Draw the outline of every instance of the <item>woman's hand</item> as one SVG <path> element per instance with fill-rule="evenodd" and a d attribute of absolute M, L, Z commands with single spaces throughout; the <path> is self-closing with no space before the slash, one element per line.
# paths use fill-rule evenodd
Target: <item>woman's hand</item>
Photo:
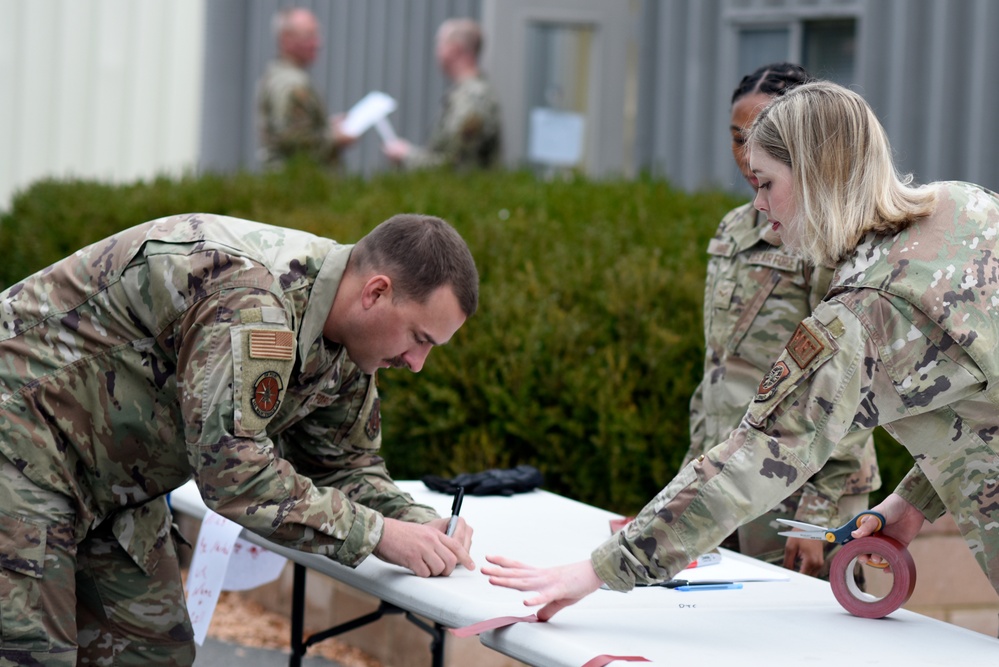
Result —
<path fill-rule="evenodd" d="M 534 591 L 538 594 L 523 601 L 526 606 L 544 605 L 537 613 L 538 619 L 543 622 L 548 620 L 560 610 L 577 602 L 599 588 L 603 583 L 597 576 L 589 560 L 567 565 L 549 568 L 539 568 L 523 564 L 501 556 L 486 556 L 486 560 L 493 565 L 481 567 L 482 573 L 488 576 L 491 584 L 523 591 Z"/>
<path fill-rule="evenodd" d="M 800 573 L 812 576 L 817 576 L 821 570 L 825 560 L 825 542 L 821 541 L 789 537 L 786 542 L 783 567 L 794 570 L 797 564 Z"/>
<path fill-rule="evenodd" d="M 893 492 L 881 503 L 871 509 L 885 517 L 886 524 L 881 529 L 881 534 L 894 538 L 906 548 L 919 532 L 925 521 L 923 514 L 914 506 Z M 862 521 L 861 525 L 855 530 L 851 534 L 855 539 L 872 535 L 878 527 L 875 517 L 867 516 Z M 880 566 L 883 560 L 878 554 L 870 554 L 866 560 L 871 565 Z"/>

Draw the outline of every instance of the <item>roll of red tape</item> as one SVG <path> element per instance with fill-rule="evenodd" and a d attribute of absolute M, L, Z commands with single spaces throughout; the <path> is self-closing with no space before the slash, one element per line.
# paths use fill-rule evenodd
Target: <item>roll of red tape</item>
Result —
<path fill-rule="evenodd" d="M 856 616 L 867 618 L 883 618 L 900 608 L 911 597 L 916 581 L 916 570 L 914 562 L 908 550 L 896 540 L 887 536 L 878 534 L 849 541 L 842 546 L 832 560 L 830 567 L 830 582 L 836 599 L 847 611 Z M 878 554 L 888 565 L 894 578 L 890 592 L 881 599 L 860 590 L 854 576 L 854 569 L 859 557 L 866 554 Z"/>

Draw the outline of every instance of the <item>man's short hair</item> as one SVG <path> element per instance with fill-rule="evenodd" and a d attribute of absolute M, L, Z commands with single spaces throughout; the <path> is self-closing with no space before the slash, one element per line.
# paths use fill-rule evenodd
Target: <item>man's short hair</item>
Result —
<path fill-rule="evenodd" d="M 280 40 L 283 35 L 288 31 L 292 30 L 293 26 L 292 20 L 295 15 L 304 13 L 314 18 L 315 15 L 309 9 L 302 7 L 286 7 L 277 11 L 273 16 L 271 22 L 271 30 L 276 40 Z"/>
<path fill-rule="evenodd" d="M 483 37 L 481 29 L 476 21 L 468 18 L 452 18 L 443 22 L 438 30 L 441 37 L 449 42 L 457 43 L 468 53 L 478 59 L 482 48 Z"/>
<path fill-rule="evenodd" d="M 423 304 L 435 290 L 443 286 L 451 287 L 466 317 L 473 315 L 478 305 L 478 275 L 474 260 L 466 243 L 454 228 L 440 218 L 416 214 L 398 214 L 383 222 L 356 243 L 351 255 L 351 263 L 360 271 L 373 270 L 387 275 L 392 279 L 396 298 L 411 299 Z"/>

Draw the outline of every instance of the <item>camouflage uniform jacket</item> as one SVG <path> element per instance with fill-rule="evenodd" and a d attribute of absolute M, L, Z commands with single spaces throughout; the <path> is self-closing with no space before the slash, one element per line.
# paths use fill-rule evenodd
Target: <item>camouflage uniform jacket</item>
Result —
<path fill-rule="evenodd" d="M 336 166 L 340 152 L 334 141 L 325 105 L 313 88 L 307 71 L 284 59 L 278 59 L 269 64 L 258 85 L 257 96 L 257 119 L 260 144 L 259 157 L 262 164 L 273 167 L 279 166 L 296 154 L 305 154 L 322 164 Z"/>
<path fill-rule="evenodd" d="M 416 504 L 393 484 L 378 454 L 381 439 L 379 401 L 373 376 L 361 373 L 341 347 L 323 339 L 322 331 L 352 247 L 298 231 L 212 215 L 179 215 L 139 225 L 83 249 L 0 293 L 0 451 L 36 484 L 76 500 L 78 540 L 102 521 L 111 519 L 118 539 L 140 565 L 155 563 L 161 516 L 147 518 L 152 501 L 193 477 L 210 509 L 273 541 L 355 566 L 373 550 L 381 536 L 384 515 L 423 523 L 437 517 L 433 509 Z"/>
<path fill-rule="evenodd" d="M 779 239 L 750 203 L 726 214 L 710 244 L 704 307 L 705 347 L 704 375 L 691 400 L 691 444 L 685 463 L 726 439 L 737 426 L 756 393 L 759 382 L 792 335 L 798 323 L 807 317 L 826 293 L 833 273 L 830 268 L 813 267 L 781 247 Z M 800 521 L 829 526 L 839 519 L 837 505 L 841 496 L 868 493 L 881 485 L 873 439 L 868 430 L 847 435 L 824 467 L 805 483 L 795 517 Z"/>
<path fill-rule="evenodd" d="M 447 165 L 460 169 L 493 167 L 499 163 L 501 156 L 501 121 L 499 104 L 491 86 L 483 77 L 477 76 L 458 82 L 448 91 L 443 100 L 441 112 L 426 148 L 414 147 L 402 164 L 407 168 L 423 168 Z"/>
<path fill-rule="evenodd" d="M 934 519 L 944 507 L 951 512 L 984 572 L 999 591 L 999 480 L 999 439 L 999 256 L 999 195 L 965 183 L 940 183 L 935 211 L 895 236 L 867 236 L 838 269 L 829 294 L 801 324 L 762 382 L 739 428 L 701 460 L 686 466 L 639 514 L 629 526 L 595 550 L 590 559 L 600 577 L 613 589 L 626 590 L 637 582 L 670 578 L 696 556 L 713 548 L 738 525 L 764 512 L 818 471 L 847 431 L 882 424 L 912 453 L 918 465 L 897 491 Z"/>

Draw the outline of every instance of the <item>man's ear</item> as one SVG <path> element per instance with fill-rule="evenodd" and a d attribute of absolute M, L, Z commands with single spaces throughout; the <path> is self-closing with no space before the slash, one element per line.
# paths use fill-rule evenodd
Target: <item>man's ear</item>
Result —
<path fill-rule="evenodd" d="M 362 290 L 361 299 L 362 307 L 366 310 L 374 306 L 378 300 L 384 298 L 391 299 L 392 293 L 392 283 L 390 278 L 383 274 L 378 274 L 368 279 L 364 284 Z"/>

